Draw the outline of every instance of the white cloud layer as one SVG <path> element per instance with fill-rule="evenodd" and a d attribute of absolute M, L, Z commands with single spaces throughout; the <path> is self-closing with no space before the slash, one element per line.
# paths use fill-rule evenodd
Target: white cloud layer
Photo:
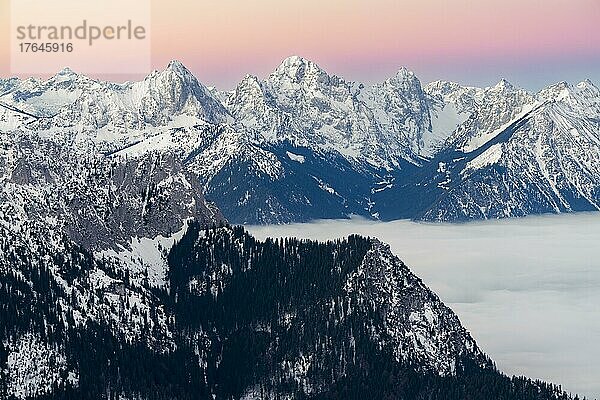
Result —
<path fill-rule="evenodd" d="M 291 236 L 323 240 L 346 236 L 353 233 L 377 237 L 391 245 L 393 251 L 458 314 L 464 325 L 470 330 L 480 346 L 495 360 L 499 368 L 508 374 L 523 375 L 561 384 L 564 389 L 593 398 L 600 398 L 600 213 L 583 213 L 570 215 L 546 216 L 462 224 L 427 224 L 402 221 L 383 223 L 359 219 L 276 226 L 247 227 L 257 238 Z"/>

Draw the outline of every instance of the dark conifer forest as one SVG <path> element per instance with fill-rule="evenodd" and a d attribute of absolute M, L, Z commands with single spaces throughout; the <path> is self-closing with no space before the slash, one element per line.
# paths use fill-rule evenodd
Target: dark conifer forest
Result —
<path fill-rule="evenodd" d="M 410 357 L 398 357 L 388 333 L 379 328 L 385 324 L 385 306 L 347 288 L 350 282 L 358 276 L 369 286 L 374 278 L 366 273 L 367 255 L 378 243 L 372 239 L 356 236 L 324 243 L 296 239 L 256 240 L 240 227 L 205 228 L 194 223 L 168 254 L 168 290 L 130 283 L 129 276 L 107 261 L 96 259 L 84 249 L 65 241 L 66 253 L 42 255 L 53 259 L 41 262 L 23 249 L 16 249 L 7 264 L 15 268 L 3 271 L 0 286 L 0 398 L 9 400 L 7 368 L 10 343 L 22 335 L 33 335 L 57 357 L 56 368 L 62 375 L 47 394 L 35 397 L 39 399 L 149 399 L 295 399 L 518 400 L 573 399 L 557 386 L 520 377 L 508 377 L 497 370 L 489 359 L 473 351 L 459 353 L 452 362 L 454 374 L 442 374 Z M 103 302 L 99 292 L 77 298 L 65 288 L 75 284 L 77 292 L 86 292 L 91 270 L 99 270 L 111 279 L 118 303 L 98 317 L 81 324 L 80 310 L 100 309 Z M 136 329 L 115 329 L 115 324 L 134 325 Z M 434 295 L 424 293 L 429 302 L 440 302 Z M 68 375 L 76 370 L 77 384 L 72 383 Z M 416 277 L 408 275 L 401 280 L 420 282 Z M 85 307 L 77 303 L 82 297 L 91 303 Z M 131 299 L 136 296 L 143 299 L 138 306 Z"/>

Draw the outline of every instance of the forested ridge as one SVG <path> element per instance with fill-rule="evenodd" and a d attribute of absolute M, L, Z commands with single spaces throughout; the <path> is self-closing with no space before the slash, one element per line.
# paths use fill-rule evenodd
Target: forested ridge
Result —
<path fill-rule="evenodd" d="M 24 249 L 11 249 L 10 269 L 3 269 L 0 291 L 1 348 L 0 398 L 15 399 L 15 377 L 8 365 L 17 359 L 25 365 L 57 370 L 56 379 L 47 378 L 49 387 L 35 398 L 48 399 L 334 399 L 515 399 L 572 399 L 557 386 L 523 378 L 510 378 L 497 371 L 492 362 L 471 349 L 457 355 L 454 374 L 440 374 L 427 364 L 400 360 L 392 336 L 385 329 L 388 303 L 368 302 L 370 293 L 358 293 L 354 290 L 376 284 L 373 273 L 378 267 L 373 257 L 388 256 L 372 252 L 378 242 L 358 236 L 324 243 L 298 239 L 256 240 L 240 227 L 203 228 L 194 223 L 168 254 L 169 290 L 134 285 L 127 276 L 105 260 L 97 260 L 83 248 L 65 242 L 63 255 L 31 254 Z M 414 300 L 438 301 L 434 295 L 417 293 L 400 309 L 414 310 L 421 305 Z M 412 275 L 399 275 L 399 282 L 414 291 L 421 287 L 420 280 Z M 109 283 L 102 292 L 90 283 L 94 275 L 102 271 Z M 84 318 L 78 314 L 105 307 L 106 311 L 95 318 Z M 364 283 L 349 290 L 350 282 L 362 279 Z M 34 357 L 51 357 L 48 366 Z M 30 347 L 19 354 L 18 341 Z M 404 267 L 391 269 L 399 274 L 406 274 Z M 439 328 L 429 327 L 432 336 L 446 333 L 433 331 Z M 83 298 L 90 303 L 88 309 L 79 304 Z M 86 296 L 73 296 L 72 287 Z M 27 361 L 23 353 L 28 353 L 35 359 Z"/>

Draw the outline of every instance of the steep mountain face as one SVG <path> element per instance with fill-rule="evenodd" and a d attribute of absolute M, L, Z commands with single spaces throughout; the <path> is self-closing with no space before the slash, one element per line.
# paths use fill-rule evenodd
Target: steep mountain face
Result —
<path fill-rule="evenodd" d="M 411 158 L 416 159 L 423 155 L 431 154 L 431 149 L 425 138 L 426 134 L 433 129 L 430 112 L 430 99 L 424 91 L 418 78 L 409 70 L 402 68 L 391 78 L 380 84 L 376 84 L 365 90 L 361 97 L 371 110 L 378 124 L 381 134 L 377 141 L 370 144 L 379 148 L 378 143 L 391 143 L 385 147 L 399 154 L 408 154 Z"/>
<path fill-rule="evenodd" d="M 425 367 L 443 376 L 455 374 L 457 369 L 456 360 L 469 359 L 481 366 L 489 367 L 489 363 L 468 333 L 461 325 L 457 317 L 395 256 L 391 252 L 389 246 L 374 239 L 360 266 L 348 278 L 345 284 L 345 289 L 351 297 L 356 296 L 356 307 L 360 309 L 364 307 L 375 314 L 382 325 L 369 327 L 373 339 L 377 341 L 379 347 L 392 349 L 395 358 L 399 361 Z"/>
<path fill-rule="evenodd" d="M 564 83 L 547 88 L 538 94 L 533 101 L 526 95 L 527 106 L 512 108 L 514 117 L 505 125 L 503 118 L 495 121 L 500 128 L 489 127 L 474 135 L 468 130 L 478 122 L 472 115 L 447 141 L 448 144 L 412 182 L 396 193 L 397 198 L 415 198 L 426 191 L 428 202 L 422 202 L 416 212 L 418 218 L 440 221 L 522 216 L 531 214 L 599 210 L 600 167 L 599 90 L 587 80 L 574 87 Z M 512 99 L 519 98 L 519 92 L 513 92 Z M 390 192 L 388 199 L 392 204 L 394 195 Z M 492 134 L 484 133 L 496 128 Z"/>
<path fill-rule="evenodd" d="M 180 63 L 173 61 L 162 71 L 155 71 L 143 81 L 134 83 L 116 84 L 101 82 L 79 75 L 67 68 L 47 81 L 31 79 L 18 83 L 10 92 L 2 96 L 2 100 L 24 111 L 40 116 L 54 117 L 42 126 L 67 127 L 77 126 L 82 131 L 105 129 L 109 131 L 128 129 L 141 129 L 150 126 L 162 126 L 168 124 L 174 116 L 186 116 L 212 123 L 227 122 L 228 114 L 219 101 Z"/>
<path fill-rule="evenodd" d="M 350 214 L 384 220 L 403 218 L 448 221 L 598 209 L 599 90 L 588 80 L 574 87 L 562 83 L 531 94 L 503 80 L 489 88 L 465 87 L 452 82 L 436 81 L 423 87 L 415 75 L 404 68 L 385 82 L 368 86 L 343 80 L 302 57 L 289 57 L 264 80 L 249 75 L 230 93 L 204 87 L 181 63 L 171 62 L 164 71 L 155 71 L 142 82 L 115 84 L 91 80 L 66 69 L 47 81 L 12 79 L 1 83 L 6 90 L 0 96 L 0 127 L 3 132 L 21 132 L 17 135 L 73 146 L 82 154 L 100 154 L 112 163 L 125 164 L 139 172 L 151 168 L 156 158 L 178 177 L 172 181 L 181 188 L 171 208 L 178 225 L 193 213 L 181 209 L 184 187 L 190 185 L 216 203 L 230 222 L 248 224 L 288 223 L 323 218 L 347 218 Z M 163 236 L 175 227 L 160 230 Z"/>
<path fill-rule="evenodd" d="M 292 239 L 258 242 L 241 228 L 227 227 L 204 229 L 193 223 L 168 254 L 170 291 L 149 287 L 148 281 L 136 282 L 118 266 L 119 260 L 101 260 L 60 233 L 36 223 L 17 232 L 2 224 L 0 271 L 2 275 L 0 316 L 5 323 L 0 335 L 0 392 L 4 398 L 83 399 L 203 399 L 312 398 L 317 399 L 385 397 L 449 399 L 473 398 L 540 399 L 571 399 L 556 386 L 520 378 L 510 378 L 500 375 L 451 311 L 381 242 L 354 236 L 342 241 L 322 243 Z"/>
<path fill-rule="evenodd" d="M 19 81 L 17 78 L 5 79 L 1 79 L 0 77 L 0 94 L 2 95 L 12 90 Z"/>
<path fill-rule="evenodd" d="M 456 88 L 455 92 L 447 95 L 456 109 L 468 113 L 469 117 L 456 128 L 449 140 L 452 146 L 465 152 L 473 151 L 493 138 L 511 123 L 532 109 L 537 104 L 534 96 L 521 89 L 516 88 L 505 80 L 501 80 L 497 85 L 481 90 L 469 90 L 465 88 Z M 469 107 L 469 103 L 474 105 Z"/>
<path fill-rule="evenodd" d="M 264 81 L 248 76 L 228 95 L 226 104 L 233 116 L 247 128 L 258 133 L 263 141 L 273 144 L 288 142 L 294 146 L 311 148 L 315 152 L 336 154 L 355 164 L 359 170 L 363 164 L 378 168 L 390 169 L 398 166 L 401 160 L 414 158 L 418 154 L 421 129 L 429 126 L 426 99 L 419 82 L 413 74 L 405 69 L 400 70 L 397 75 L 382 84 L 367 88 L 363 85 L 345 81 L 334 75 L 330 75 L 313 62 L 299 57 L 289 57 Z M 387 143 L 378 147 L 377 143 Z"/>
<path fill-rule="evenodd" d="M 117 155 L 103 151 L 107 146 L 67 128 L 60 130 L 55 127 L 40 130 L 40 124 L 47 123 L 46 119 L 4 108 L 0 122 L 0 184 L 0 216 L 16 227 L 31 221 L 41 221 L 57 231 L 65 232 L 73 241 L 93 252 L 127 259 L 138 280 L 149 268 L 152 281 L 158 285 L 165 284 L 166 263 L 158 247 L 168 247 L 178 233 L 183 233 L 187 221 L 193 219 L 209 224 L 223 222 L 223 218 L 217 208 L 204 200 L 202 186 L 196 175 L 186 169 L 181 159 L 167 153 L 147 151 L 142 154 Z M 154 252 L 155 258 L 150 264 L 136 256 L 141 250 Z"/>

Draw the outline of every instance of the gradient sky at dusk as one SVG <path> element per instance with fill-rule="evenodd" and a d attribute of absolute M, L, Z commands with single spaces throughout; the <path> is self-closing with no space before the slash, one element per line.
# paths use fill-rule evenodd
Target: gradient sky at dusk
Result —
<path fill-rule="evenodd" d="M 490 85 L 503 78 L 533 90 L 561 80 L 575 82 L 588 78 L 600 84 L 600 0 L 302 0 L 225 0 L 213 1 L 169 0 L 152 0 L 152 51 L 154 68 L 162 68 L 171 59 L 181 59 L 205 84 L 231 89 L 247 72 L 263 77 L 275 68 L 287 55 L 299 55 L 313 60 L 330 72 L 350 80 L 375 81 L 385 79 L 402 66 L 410 68 L 425 82 L 437 79 L 448 79 L 476 85 Z M 7 40 L 0 42 L 0 76 L 9 76 Z M 0 26 L 7 27 L 7 0 L 0 0 Z"/>

